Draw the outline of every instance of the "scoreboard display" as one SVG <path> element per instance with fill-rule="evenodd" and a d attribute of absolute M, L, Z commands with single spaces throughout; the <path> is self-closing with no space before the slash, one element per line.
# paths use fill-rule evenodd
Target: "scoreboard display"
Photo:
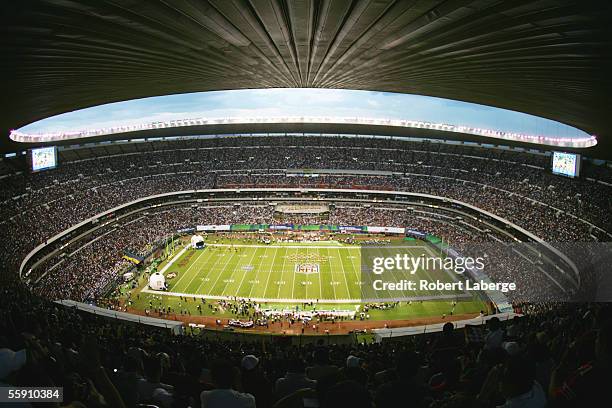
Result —
<path fill-rule="evenodd" d="M 50 169 L 57 167 L 57 150 L 55 146 L 48 147 L 33 149 L 30 150 L 31 170 L 34 172 Z"/>
<path fill-rule="evenodd" d="M 576 154 L 571 153 L 557 152 L 553 152 L 552 165 L 552 173 L 569 177 L 578 177 L 580 168 L 580 156 Z"/>

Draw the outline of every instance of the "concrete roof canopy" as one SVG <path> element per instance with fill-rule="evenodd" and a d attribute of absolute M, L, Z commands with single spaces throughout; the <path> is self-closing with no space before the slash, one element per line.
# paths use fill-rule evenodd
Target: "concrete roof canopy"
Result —
<path fill-rule="evenodd" d="M 437 96 L 511 109 L 559 121 L 597 135 L 598 145 L 584 151 L 588 156 L 612 159 L 612 78 L 612 2 L 565 0 L 245 0 L 23 0 L 0 3 L 4 23 L 0 27 L 3 59 L 1 66 L 4 99 L 0 103 L 1 150 L 16 149 L 19 145 L 8 138 L 9 131 L 45 117 L 90 106 L 150 96 L 210 90 L 277 87 L 316 87 L 377 90 Z"/>

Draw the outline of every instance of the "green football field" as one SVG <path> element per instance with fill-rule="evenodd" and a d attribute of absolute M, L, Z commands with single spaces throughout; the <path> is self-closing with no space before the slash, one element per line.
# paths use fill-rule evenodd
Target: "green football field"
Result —
<path fill-rule="evenodd" d="M 362 250 L 360 246 L 343 244 L 336 241 L 309 243 L 279 243 L 263 244 L 253 240 L 219 240 L 208 240 L 205 250 L 184 248 L 168 262 L 162 265 L 161 271 L 167 277 L 168 289 L 167 295 L 184 295 L 217 299 L 239 297 L 261 302 L 296 303 L 315 301 L 322 303 L 347 304 L 381 301 L 407 300 L 472 300 L 471 296 L 463 292 L 430 290 L 392 291 L 372 291 L 372 280 L 377 277 L 367 270 L 362 270 Z M 453 282 L 455 278 L 451 272 L 443 270 L 430 270 L 420 269 L 414 276 L 406 272 L 397 271 L 385 276 L 385 280 L 398 281 L 403 279 Z M 424 242 L 412 241 L 401 249 L 409 252 L 411 257 L 434 256 L 434 250 Z M 395 250 L 384 246 L 375 249 L 383 256 L 391 256 Z M 144 292 L 152 292 L 145 288 Z"/>

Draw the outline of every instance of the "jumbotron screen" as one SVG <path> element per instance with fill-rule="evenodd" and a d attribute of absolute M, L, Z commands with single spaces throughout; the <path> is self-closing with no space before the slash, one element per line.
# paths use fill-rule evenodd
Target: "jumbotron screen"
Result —
<path fill-rule="evenodd" d="M 579 176 L 580 164 L 580 156 L 576 154 L 560 152 L 554 152 L 553 155 L 552 170 L 553 174 L 563 175 L 569 177 L 575 177 Z"/>
<path fill-rule="evenodd" d="M 57 154 L 56 147 L 47 147 L 35 149 L 31 149 L 31 157 L 32 171 L 40 171 L 57 167 Z"/>

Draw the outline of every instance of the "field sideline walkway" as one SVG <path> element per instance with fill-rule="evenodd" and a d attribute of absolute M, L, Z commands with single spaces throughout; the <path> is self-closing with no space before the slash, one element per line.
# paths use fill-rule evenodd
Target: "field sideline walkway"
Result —
<path fill-rule="evenodd" d="M 468 294 L 432 295 L 423 296 L 390 298 L 358 299 L 305 299 L 273 298 L 245 297 L 223 296 L 198 294 L 151 290 L 147 286 L 140 292 L 159 295 L 179 297 L 179 296 L 193 298 L 217 300 L 245 300 L 268 303 L 306 303 L 313 302 L 321 304 L 365 303 L 372 302 L 381 303 L 379 302 L 410 301 L 438 300 L 443 299 L 469 298 L 472 296 Z"/>

